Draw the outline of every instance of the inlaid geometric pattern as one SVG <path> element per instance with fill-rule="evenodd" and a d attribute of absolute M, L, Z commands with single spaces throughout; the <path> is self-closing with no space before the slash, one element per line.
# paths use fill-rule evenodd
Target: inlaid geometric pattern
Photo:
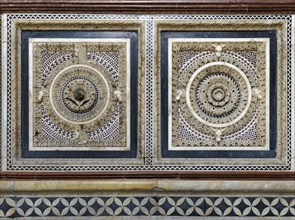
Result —
<path fill-rule="evenodd" d="M 50 150 L 59 149 L 66 149 L 83 150 L 87 149 L 104 150 L 130 150 L 130 115 L 129 111 L 130 107 L 130 94 L 128 91 L 130 87 L 130 44 L 129 40 L 121 39 L 109 39 L 105 42 L 102 42 L 98 39 L 83 40 L 67 39 L 66 41 L 62 39 L 44 39 L 30 39 L 30 48 L 32 52 L 32 66 L 29 75 L 31 80 L 30 85 L 30 90 L 33 94 L 30 124 L 32 128 L 29 135 L 33 136 L 30 145 L 31 150 L 42 149 Z"/>
<path fill-rule="evenodd" d="M 269 118 L 268 110 L 269 102 L 269 83 L 267 79 L 269 78 L 269 43 L 268 39 L 230 39 L 225 38 L 219 39 L 187 39 L 188 41 L 181 39 L 169 39 L 170 44 L 168 49 L 172 52 L 169 57 L 171 65 L 169 74 L 171 85 L 170 105 L 172 105 L 172 115 L 169 124 L 171 133 L 170 137 L 169 149 L 198 149 L 202 148 L 210 150 L 215 149 L 239 149 L 244 148 L 267 149 L 268 145 L 266 142 L 269 138 L 267 127 Z"/>
<path fill-rule="evenodd" d="M 28 173 L 49 172 L 97 172 L 108 174 L 132 171 L 145 173 L 167 171 L 181 172 L 224 171 L 258 172 L 271 171 L 294 171 L 294 153 L 291 139 L 293 132 L 291 116 L 294 112 L 292 105 L 294 81 L 291 66 L 292 56 L 291 52 L 292 16 L 288 15 L 191 15 L 69 14 L 8 14 L 2 16 L 0 33 L 2 42 L 0 63 L 2 76 L 1 81 L 1 171 L 20 171 L 21 175 Z M 98 190 L 91 195 L 82 191 L 69 191 L 45 189 L 42 194 L 35 189 L 33 195 L 26 191 L 20 191 L 14 181 L 12 186 L 0 196 L 0 219 L 29 219 L 106 219 L 177 219 L 181 217 L 223 219 L 248 219 L 266 217 L 273 219 L 293 219 L 295 215 L 295 199 L 293 193 L 278 195 L 276 190 L 270 195 L 250 193 L 232 194 L 196 194 L 192 192 L 180 193 L 172 190 L 167 193 L 161 187 L 141 193 L 139 185 L 130 195 L 124 193 L 125 188 L 109 194 Z M 93 192 L 86 180 L 87 192 Z"/>
<path fill-rule="evenodd" d="M 11 45 L 13 47 L 11 63 L 13 67 L 12 91 L 8 94 L 12 99 L 12 114 L 15 119 L 12 124 L 13 132 L 12 146 L 11 150 L 12 156 L 9 160 L 14 170 L 22 166 L 32 166 L 36 169 L 64 169 L 63 166 L 73 169 L 80 166 L 137 165 L 143 164 L 143 147 L 144 140 L 142 136 L 144 128 L 142 107 L 144 99 L 141 98 L 144 90 L 142 79 L 144 58 L 140 52 L 143 46 L 143 21 L 114 21 L 108 20 L 76 21 L 72 20 L 54 21 L 45 19 L 41 22 L 15 19 L 11 24 L 13 35 Z"/>
<path fill-rule="evenodd" d="M 289 171 L 293 162 L 291 148 L 292 79 L 291 64 L 291 36 L 292 16 L 288 15 L 141 15 L 123 14 L 119 15 L 93 14 L 8 14 L 2 16 L 2 47 L 7 55 L 2 61 L 3 100 L 3 115 L 7 115 L 2 124 L 2 171 L 104 171 L 109 172 L 128 171 Z"/>
<path fill-rule="evenodd" d="M 222 197 L 212 196 L 197 197 L 191 196 L 182 197 L 176 196 L 157 196 L 153 197 L 139 196 L 127 196 L 83 197 L 62 196 L 60 197 L 48 196 L 36 197 L 14 197 L 8 196 L 6 197 L 0 197 L 0 217 L 16 218 L 29 216 L 33 219 L 39 217 L 49 217 L 102 216 L 108 217 L 113 216 L 179 216 L 177 217 L 185 216 L 204 217 L 208 216 L 223 217 L 262 217 L 293 218 L 295 215 L 295 199 L 291 197 L 257 197 L 253 196 L 239 197 L 230 197 L 226 196 Z"/>
<path fill-rule="evenodd" d="M 287 141 L 286 132 L 287 109 L 286 76 L 287 69 L 285 68 L 287 48 L 285 35 L 286 29 L 286 22 L 273 20 L 269 22 L 259 21 L 246 21 L 242 27 L 232 20 L 226 21 L 213 21 L 209 20 L 195 21 L 163 21 L 156 21 L 156 36 L 155 43 L 159 52 L 156 58 L 158 68 L 156 68 L 158 86 L 156 91 L 158 99 L 155 106 L 159 111 L 159 115 L 156 121 L 159 131 L 158 145 L 156 163 L 163 164 L 193 165 L 236 164 L 250 165 L 259 164 L 286 164 L 286 145 Z"/>

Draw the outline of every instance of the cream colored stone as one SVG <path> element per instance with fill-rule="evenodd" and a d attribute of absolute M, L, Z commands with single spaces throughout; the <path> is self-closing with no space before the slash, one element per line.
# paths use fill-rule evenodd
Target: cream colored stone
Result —
<path fill-rule="evenodd" d="M 150 194 L 156 193 L 165 195 L 170 193 L 177 194 L 186 194 L 188 193 L 196 195 L 220 195 L 218 194 L 227 195 L 288 195 L 295 196 L 295 181 L 273 181 L 265 180 L 261 181 L 253 180 L 240 180 L 242 181 L 234 180 L 229 181 L 215 180 L 200 180 L 202 181 L 194 180 L 143 180 L 132 179 L 128 180 L 84 180 L 80 181 L 76 180 L 74 181 L 70 180 L 60 181 L 50 180 L 28 181 L 24 180 L 20 181 L 14 181 L 4 180 L 0 182 L 0 190 L 2 193 L 9 192 L 21 193 L 23 192 L 35 194 L 37 192 L 41 193 L 46 192 L 55 193 L 72 192 L 79 193 L 104 192 L 115 192 L 120 194 L 126 192 L 140 192 L 142 193 L 147 192 Z"/>
<path fill-rule="evenodd" d="M 7 117 L 7 111 L 4 111 L 4 109 L 7 109 L 7 103 L 6 101 L 2 101 L 1 106 L 2 110 L 1 115 L 2 124 L 1 122 L 1 164 L 0 170 L 2 171 L 6 171 L 7 169 Z M 0 65 L 2 81 L 1 79 L 2 86 L 1 84 L 1 95 L 2 100 L 7 100 L 7 60 L 6 56 L 2 56 L 1 59 L 2 66 L 1 67 Z M 2 50 L 1 51 L 2 54 L 7 54 L 7 15 L 2 15 L 1 20 L 1 25 L 2 30 L 1 33 L 2 35 L 0 39 L 1 45 L 0 45 Z"/>
<path fill-rule="evenodd" d="M 80 64 L 76 64 L 67 67 L 58 72 L 54 78 L 49 90 L 49 99 L 52 107 L 54 111 L 59 118 L 68 123 L 73 125 L 90 124 L 96 122 L 108 109 L 111 95 L 111 90 L 107 81 L 103 74 L 95 68 L 91 67 L 90 65 Z M 84 121 L 78 121 L 68 118 L 57 109 L 54 103 L 55 95 L 53 91 L 54 85 L 57 81 L 58 84 L 58 78 L 68 71 L 74 68 L 79 68 L 88 70 L 99 77 L 102 81 L 107 93 L 106 101 L 102 110 L 98 112 L 96 116 Z M 126 124 L 127 128 L 131 127 L 130 126 L 130 39 L 113 38 L 87 39 L 78 38 L 76 39 L 71 39 L 56 38 L 52 39 L 48 38 L 30 38 L 29 41 L 29 87 L 30 95 L 29 101 L 30 109 L 33 108 L 34 109 L 34 102 L 33 104 L 34 96 L 33 88 L 34 86 L 34 65 L 36 65 L 34 62 L 34 45 L 49 43 L 67 43 L 69 42 L 76 43 L 76 51 L 77 53 L 80 49 L 79 56 L 87 52 L 80 53 L 82 47 L 78 44 L 85 43 L 122 43 L 126 44 L 125 48 L 126 56 L 126 94 L 123 96 L 126 96 Z M 130 130 L 131 129 L 126 129 L 126 147 L 94 147 L 86 146 L 84 145 L 88 142 L 88 138 L 80 138 L 84 135 L 76 135 L 78 136 L 77 140 L 79 145 L 83 144 L 84 146 L 76 147 L 75 150 L 111 150 L 126 151 L 130 150 Z M 34 146 L 34 140 L 33 142 L 34 132 L 34 110 L 30 111 L 29 112 L 29 150 L 33 151 L 38 150 L 73 150 L 73 147 L 63 146 L 64 147 L 59 146 L 57 147 L 53 146 L 44 148 L 39 146 Z M 46 93 L 46 92 L 42 90 L 42 93 Z"/>
<path fill-rule="evenodd" d="M 10 191 L 14 191 L 15 187 L 15 183 L 14 181 L 10 181 L 0 180 L 0 194 L 1 196 L 2 192 Z"/>
<path fill-rule="evenodd" d="M 295 195 L 295 181 L 259 181 L 255 180 L 251 181 L 218 181 L 214 180 L 206 181 L 187 181 L 179 180 L 175 181 L 171 180 L 158 180 L 158 188 L 162 193 L 170 192 L 177 193 L 190 192 L 204 195 L 207 194 L 217 195 L 220 194 L 232 195 L 242 194 L 246 195 L 255 194 L 269 194 L 273 195 L 278 194 L 282 195 L 283 194 Z"/>
<path fill-rule="evenodd" d="M 191 77 L 186 87 L 185 94 L 184 94 L 188 108 L 197 121 L 209 126 L 213 128 L 217 128 L 220 134 L 215 135 L 215 138 L 218 144 L 222 138 L 222 137 L 227 135 L 220 133 L 221 128 L 225 128 L 236 123 L 243 118 L 246 113 L 250 105 L 252 99 L 257 99 L 256 97 L 262 98 L 260 90 L 256 88 L 253 94 L 249 81 L 246 76 L 244 72 L 235 66 L 231 64 L 224 62 L 213 62 L 203 66 L 196 71 Z M 246 83 L 248 90 L 248 99 L 247 104 L 245 108 L 238 117 L 231 121 L 226 123 L 211 123 L 199 116 L 195 111 L 192 105 L 191 100 L 190 88 L 192 83 L 194 79 L 202 70 L 214 65 L 223 65 L 227 66 L 240 74 Z M 181 146 L 173 146 L 172 141 L 172 100 L 173 95 L 172 94 L 172 53 L 173 44 L 181 42 L 187 43 L 198 42 L 202 43 L 205 42 L 212 42 L 216 41 L 225 42 L 233 42 L 237 43 L 242 42 L 249 42 L 247 43 L 255 42 L 266 43 L 265 54 L 265 60 L 266 75 L 265 73 L 266 89 L 265 96 L 266 101 L 265 105 L 266 113 L 266 122 L 265 126 L 269 127 L 269 83 L 269 39 L 265 38 L 246 38 L 232 39 L 228 38 L 220 39 L 207 38 L 209 39 L 193 38 L 170 38 L 168 42 L 168 72 L 169 70 L 168 79 L 168 135 L 168 149 L 175 150 L 216 150 L 220 150 L 220 147 L 204 147 L 200 146 L 196 147 Z M 266 142 L 265 146 L 259 146 L 243 147 L 243 149 L 248 150 L 268 150 L 269 148 L 268 138 L 266 138 Z M 235 150 L 240 148 L 222 146 L 222 150 Z M 181 99 L 180 93 L 181 90 L 179 90 L 175 99 L 178 101 Z M 225 44 L 220 45 L 216 45 L 211 47 L 219 47 L 217 52 L 223 48 Z M 266 137 L 269 137 L 269 132 L 270 131 L 266 130 Z"/>
<path fill-rule="evenodd" d="M 154 20 L 154 32 L 157 37 L 155 39 L 154 50 L 157 51 L 154 61 L 155 65 L 154 71 L 157 73 L 153 75 L 156 76 L 155 82 L 160 82 L 161 78 L 160 68 L 161 60 L 161 47 L 160 39 L 161 31 L 198 31 L 235 30 L 267 30 L 276 29 L 278 36 L 277 43 L 282 50 L 278 50 L 278 66 L 282 67 L 278 69 L 278 82 L 286 82 L 286 60 L 284 55 L 286 51 L 286 41 L 285 34 L 287 33 L 286 24 L 282 18 L 280 21 L 270 20 L 253 20 L 249 21 L 243 20 L 242 24 L 236 21 L 198 20 L 169 20 Z M 229 160 L 228 158 L 208 158 L 186 158 L 186 161 L 181 158 L 163 158 L 162 156 L 160 147 L 154 151 L 154 164 L 159 165 L 178 165 L 182 166 L 194 164 L 194 165 L 211 166 L 211 165 L 222 166 L 226 165 L 237 166 L 251 165 L 252 166 L 261 165 L 262 167 L 270 165 L 273 166 L 285 166 L 289 161 L 286 160 L 286 153 L 289 146 L 286 142 L 287 132 L 282 132 L 287 130 L 286 115 L 286 102 L 282 99 L 278 99 L 278 107 L 281 111 L 279 115 L 282 120 L 278 125 L 278 131 L 282 131 L 278 135 L 278 143 L 280 143 L 277 147 L 277 157 L 268 159 L 266 158 L 233 158 Z M 158 85 L 154 91 L 155 93 L 154 97 L 156 100 L 154 106 L 155 112 L 160 112 L 161 108 L 160 102 L 161 102 L 160 90 Z M 282 83 L 276 88 L 278 89 L 277 94 L 282 97 L 285 97 L 287 90 L 284 83 Z M 154 120 L 155 128 L 160 133 L 161 127 L 161 114 L 157 114 Z M 155 135 L 154 140 L 155 146 L 161 146 L 161 140 L 160 135 Z M 168 138 L 171 133 L 171 130 L 168 126 Z M 168 122 L 170 126 L 171 117 L 168 116 Z M 171 143 L 169 139 L 168 140 L 168 146 Z M 167 104 L 172 103 L 170 99 Z M 172 109 L 168 108 L 170 113 Z M 180 144 L 176 146 L 184 146 Z M 267 104 L 265 109 L 268 109 Z M 169 56 L 169 49 L 168 51 L 168 58 Z M 171 63 L 168 62 L 169 67 Z M 168 85 L 170 84 L 168 78 Z M 192 40 L 190 37 L 188 40 Z M 170 74 L 168 71 L 168 77 Z M 168 95 L 169 98 L 172 95 Z"/>
<path fill-rule="evenodd" d="M 109 103 L 110 97 L 110 92 L 109 85 L 103 74 L 101 73 L 96 69 L 90 66 L 79 64 L 75 65 L 72 65 L 68 67 L 65 68 L 55 76 L 50 87 L 50 93 L 49 91 L 50 97 L 50 102 L 56 114 L 65 121 L 72 124 L 79 124 L 77 125 L 83 124 L 87 124 L 96 121 L 105 111 L 106 110 Z M 65 72 L 69 70 L 74 68 L 82 68 L 91 70 L 92 72 L 97 74 L 102 80 L 106 89 L 107 93 L 107 99 L 106 97 L 107 102 L 104 105 L 104 107 L 102 111 L 95 117 L 90 120 L 79 122 L 73 121 L 64 117 L 56 108 L 53 101 L 54 97 L 53 90 L 54 85 L 59 77 Z"/>
<path fill-rule="evenodd" d="M 60 192 L 75 191 L 75 193 L 93 191 L 113 191 L 111 192 L 118 191 L 147 191 L 156 190 L 157 186 L 157 180 L 84 180 L 80 181 L 15 181 L 15 192 L 40 192 L 44 191 L 51 192 Z M 3 191 L 10 189 L 4 187 Z"/>

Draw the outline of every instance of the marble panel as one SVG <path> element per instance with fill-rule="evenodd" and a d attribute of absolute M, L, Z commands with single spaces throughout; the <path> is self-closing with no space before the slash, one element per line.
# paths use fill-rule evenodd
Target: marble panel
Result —
<path fill-rule="evenodd" d="M 140 52 L 143 46 L 143 21 L 127 21 L 95 20 L 90 21 L 37 19 L 32 21 L 28 19 L 12 19 L 9 33 L 12 37 L 8 44 L 12 47 L 11 56 L 11 92 L 6 94 L 13 100 L 11 104 L 12 108 L 11 115 L 14 119 L 12 124 L 11 143 L 11 156 L 5 169 L 13 170 L 25 166 L 31 166 L 31 170 L 71 170 L 77 167 L 90 170 L 89 166 L 128 165 L 138 165 L 143 164 L 143 145 L 144 115 L 142 109 L 143 102 L 142 95 L 144 88 L 142 78 L 144 60 Z"/>
<path fill-rule="evenodd" d="M 288 116 L 288 106 L 286 89 L 287 63 L 286 56 L 288 52 L 287 43 L 287 22 L 281 20 L 255 21 L 243 21 L 243 25 L 239 22 L 232 20 L 173 21 L 155 20 L 156 70 L 157 74 L 156 107 L 159 113 L 156 119 L 156 125 L 160 132 L 156 139 L 157 145 L 155 163 L 160 164 L 191 165 L 239 165 L 243 166 L 264 165 L 283 165 L 289 163 L 287 157 L 288 151 L 286 147 L 288 142 L 286 121 Z"/>
<path fill-rule="evenodd" d="M 2 60 L 2 96 L 1 129 L 1 171 L 84 171 L 89 172 L 160 171 L 294 171 L 294 150 L 292 151 L 292 94 L 292 15 L 149 15 L 122 14 L 3 14 L 1 34 L 3 55 Z"/>

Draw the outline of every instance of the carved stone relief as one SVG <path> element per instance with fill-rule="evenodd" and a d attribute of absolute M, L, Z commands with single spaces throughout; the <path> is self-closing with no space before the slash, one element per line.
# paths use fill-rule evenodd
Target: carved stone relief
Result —
<path fill-rule="evenodd" d="M 56 20 L 44 19 L 31 21 L 19 19 L 13 19 L 11 33 L 13 32 L 12 42 L 10 46 L 14 48 L 11 54 L 12 76 L 10 80 L 12 87 L 10 95 L 12 108 L 11 113 L 15 119 L 12 123 L 11 145 L 7 154 L 7 169 L 58 170 L 100 170 L 110 166 L 126 166 L 143 164 L 144 142 L 142 136 L 144 129 L 144 114 L 142 110 L 145 81 L 141 79 L 144 68 L 144 58 L 139 51 L 144 50 L 143 29 L 144 22 L 127 20 L 122 21 L 102 20 Z"/>
<path fill-rule="evenodd" d="M 285 55 L 286 51 L 284 34 L 286 26 L 282 21 L 261 22 L 255 21 L 244 21 L 243 25 L 233 20 L 225 20 L 169 21 L 161 20 L 155 22 L 156 43 L 155 70 L 157 74 L 156 105 L 158 116 L 155 121 L 160 134 L 156 140 L 157 147 L 155 163 L 159 164 L 190 165 L 206 166 L 210 164 L 234 165 L 239 164 L 248 165 L 272 163 L 281 164 L 285 163 L 286 150 L 286 109 L 287 103 L 281 97 L 286 97 L 285 88 Z"/>
<path fill-rule="evenodd" d="M 236 149 L 246 147 L 257 147 L 266 148 L 266 141 L 268 134 L 266 127 L 268 111 L 266 107 L 269 98 L 268 93 L 268 82 L 265 81 L 269 73 L 268 69 L 269 65 L 266 58 L 268 52 L 269 44 L 266 39 L 252 39 L 247 42 L 227 39 L 207 39 L 203 42 L 197 39 L 193 39 L 189 42 L 173 41 L 173 38 L 171 41 L 172 52 L 171 57 L 172 92 L 171 96 L 172 112 L 172 145 L 170 149 L 182 147 L 197 148 L 207 147 L 209 149 L 219 148 L 220 149 L 231 147 Z"/>
<path fill-rule="evenodd" d="M 40 147 L 67 148 L 72 147 L 84 149 L 85 147 L 103 149 L 107 147 L 129 149 L 129 144 L 127 143 L 129 124 L 129 114 L 127 114 L 127 106 L 130 102 L 130 97 L 128 92 L 129 86 L 130 70 L 125 68 L 129 65 L 126 58 L 130 47 L 128 41 L 122 39 L 121 42 L 86 42 L 80 42 L 76 40 L 72 43 L 60 42 L 56 38 L 54 42 L 38 42 L 38 39 L 31 42 L 33 53 L 33 75 L 32 79 L 33 101 L 34 111 L 32 120 L 33 128 L 33 138 L 32 149 Z"/>
<path fill-rule="evenodd" d="M 2 47 L 7 53 L 7 59 L 2 59 L 4 68 L 3 89 L 3 107 L 8 119 L 3 124 L 2 166 L 4 170 L 38 171 L 78 170 L 93 171 L 190 171 L 290 170 L 292 161 L 291 148 L 291 34 L 291 16 L 262 16 L 176 15 L 98 15 L 8 14 L 2 17 L 5 24 Z"/>

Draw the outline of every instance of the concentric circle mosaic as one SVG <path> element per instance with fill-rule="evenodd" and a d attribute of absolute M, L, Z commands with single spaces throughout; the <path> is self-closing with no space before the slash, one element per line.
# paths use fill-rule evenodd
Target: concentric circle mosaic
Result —
<path fill-rule="evenodd" d="M 98 100 L 99 95 L 99 91 L 95 84 L 89 79 L 88 79 L 84 77 L 74 77 L 69 80 L 63 87 L 61 93 L 64 103 L 69 110 L 75 113 L 80 114 L 91 111 L 97 102 Z"/>
<path fill-rule="evenodd" d="M 125 92 L 128 84 L 125 78 L 127 76 L 126 57 L 126 45 L 125 41 L 113 43 L 111 42 L 82 42 L 72 39 L 73 42 L 53 42 L 50 44 L 34 39 L 32 45 L 35 49 L 34 58 L 36 65 L 33 73 L 34 75 L 32 84 L 34 93 L 34 108 L 39 110 L 34 112 L 34 118 L 37 118 L 34 127 L 35 131 L 33 139 L 35 145 L 33 149 L 49 146 L 53 149 L 61 149 L 60 145 L 68 149 L 79 146 L 80 147 L 92 149 L 104 149 L 110 146 L 114 148 L 116 147 L 124 149 L 127 145 L 125 136 L 127 123 L 126 105 L 129 96 Z M 41 132 L 36 130 L 41 128 Z"/>
<path fill-rule="evenodd" d="M 184 146 L 205 147 L 227 147 L 242 146 L 247 147 L 266 146 L 265 138 L 266 134 L 266 112 L 265 108 L 266 100 L 265 62 L 264 41 L 258 42 L 239 42 L 239 46 L 236 42 L 226 42 L 218 43 L 214 41 L 210 42 L 204 42 L 199 44 L 194 42 L 187 43 L 177 42 L 172 43 L 173 54 L 171 63 L 180 61 L 179 67 L 172 67 L 172 77 L 171 81 L 172 91 L 172 139 L 173 145 L 179 147 Z M 250 140 L 248 134 L 251 130 L 251 136 Z M 245 137 L 241 136 L 243 132 Z"/>
<path fill-rule="evenodd" d="M 239 121 L 247 112 L 251 103 L 251 87 L 247 78 L 243 72 L 234 66 L 229 64 L 216 62 L 204 66 L 194 73 L 189 81 L 187 88 L 187 104 L 193 115 L 201 122 L 206 125 L 213 127 L 225 127 L 233 124 Z"/>
<path fill-rule="evenodd" d="M 108 106 L 110 97 L 110 89 L 106 79 L 98 70 L 86 65 L 74 65 L 66 68 L 56 75 L 50 88 L 50 102 L 56 114 L 66 122 L 74 124 L 87 124 L 99 119 L 100 116 L 104 113 Z"/>
<path fill-rule="evenodd" d="M 204 77 L 196 89 L 196 97 L 197 104 L 205 114 L 210 115 L 216 117 L 223 117 L 228 115 L 234 111 L 237 107 L 239 103 L 240 99 L 240 90 L 234 79 L 228 75 L 224 73 L 214 73 L 208 77 Z"/>

